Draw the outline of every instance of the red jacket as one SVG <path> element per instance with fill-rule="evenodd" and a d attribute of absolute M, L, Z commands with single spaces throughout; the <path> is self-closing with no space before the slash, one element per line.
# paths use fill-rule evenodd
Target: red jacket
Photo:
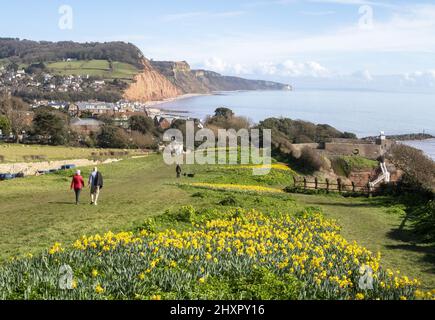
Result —
<path fill-rule="evenodd" d="M 78 175 L 74 175 L 71 184 L 71 189 L 78 190 L 79 190 L 83 189 L 84 185 L 84 181 L 82 176 Z"/>

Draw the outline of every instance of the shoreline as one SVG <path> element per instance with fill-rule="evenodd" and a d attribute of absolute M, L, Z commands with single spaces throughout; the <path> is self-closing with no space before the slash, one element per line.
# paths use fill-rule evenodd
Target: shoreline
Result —
<path fill-rule="evenodd" d="M 158 109 L 162 111 L 168 111 L 158 107 L 164 104 L 181 100 L 195 97 L 206 96 L 214 95 L 214 93 L 204 93 L 202 94 L 185 94 L 172 98 L 168 98 L 163 100 L 151 101 L 145 103 L 147 109 L 148 108 L 153 108 Z M 180 112 L 188 113 L 190 111 L 177 111 Z"/>

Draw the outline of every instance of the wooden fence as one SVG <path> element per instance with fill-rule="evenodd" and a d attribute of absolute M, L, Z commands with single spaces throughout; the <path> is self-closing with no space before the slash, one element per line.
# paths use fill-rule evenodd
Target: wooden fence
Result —
<path fill-rule="evenodd" d="M 339 178 L 336 180 L 325 179 L 325 181 L 321 181 L 317 178 L 309 179 L 305 177 L 303 179 L 294 177 L 293 192 L 296 192 L 314 190 L 323 191 L 327 193 L 331 193 L 334 192 L 342 194 L 356 195 L 360 196 L 363 195 L 367 195 L 368 197 L 379 194 L 380 189 L 381 190 L 380 186 L 374 187 L 371 186 L 370 181 L 363 185 L 354 183 L 352 180 L 350 184 L 345 184 L 342 179 Z M 287 188 L 291 190 L 291 187 Z"/>

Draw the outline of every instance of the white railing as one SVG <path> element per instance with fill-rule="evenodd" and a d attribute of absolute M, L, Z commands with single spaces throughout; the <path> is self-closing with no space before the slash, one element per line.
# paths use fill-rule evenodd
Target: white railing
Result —
<path fill-rule="evenodd" d="M 384 181 L 388 183 L 391 181 L 391 175 L 388 170 L 386 165 L 384 161 L 380 165 L 382 172 L 382 173 L 377 179 L 372 182 L 370 182 L 370 186 L 373 188 L 374 187 L 380 183 Z"/>

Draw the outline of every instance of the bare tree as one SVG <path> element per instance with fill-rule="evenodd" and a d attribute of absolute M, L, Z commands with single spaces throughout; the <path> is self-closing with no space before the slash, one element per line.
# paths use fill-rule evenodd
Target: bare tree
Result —
<path fill-rule="evenodd" d="M 20 99 L 15 97 L 10 97 L 6 95 L 0 97 L 0 114 L 4 115 L 8 119 L 10 123 L 11 131 L 15 138 L 17 143 L 19 142 L 19 137 L 22 133 L 28 126 L 28 117 L 27 113 L 29 108 L 27 104 Z"/>

